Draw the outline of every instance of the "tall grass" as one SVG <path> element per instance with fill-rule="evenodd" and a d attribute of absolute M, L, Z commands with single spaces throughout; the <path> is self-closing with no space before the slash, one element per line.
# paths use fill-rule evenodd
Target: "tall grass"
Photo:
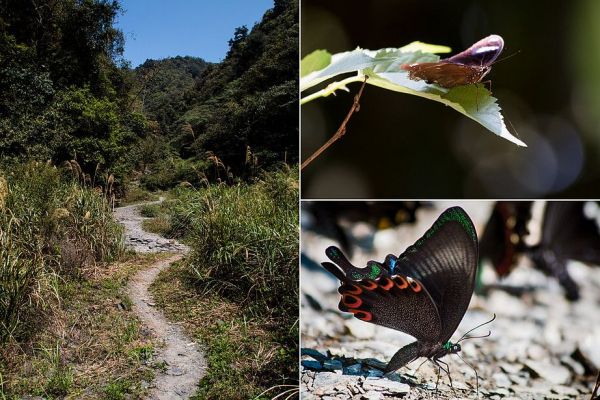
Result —
<path fill-rule="evenodd" d="M 297 381 L 297 334 L 299 273 L 298 266 L 298 171 L 287 169 L 264 174 L 259 182 L 253 184 L 213 185 L 200 190 L 180 189 L 171 214 L 172 234 L 182 236 L 192 249 L 186 266 L 198 292 L 207 296 L 221 296 L 242 306 L 245 319 L 256 321 L 268 336 L 256 339 L 257 357 L 261 354 L 270 361 L 266 363 L 256 362 L 251 366 L 248 361 L 246 371 L 240 371 L 243 360 L 236 360 L 237 366 L 235 373 L 257 381 L 257 386 L 264 389 L 273 385 Z M 209 363 L 223 362 L 223 351 L 209 354 Z M 233 375 L 229 366 L 227 376 L 216 376 L 212 378 L 216 383 Z M 204 387 L 208 398 L 210 393 L 210 383 Z M 217 370 L 215 366 L 209 366 L 209 372 Z"/>
<path fill-rule="evenodd" d="M 83 187 L 76 180 L 62 176 L 61 170 L 47 164 L 33 162 L 13 168 L 9 171 L 0 171 L 0 265 L 0 343 L 12 338 L 19 339 L 30 333 L 35 323 L 39 323 L 38 313 L 56 301 L 58 294 L 56 289 L 57 277 L 61 275 L 81 275 L 86 268 L 98 262 L 112 261 L 123 252 L 122 228 L 112 218 L 112 213 L 101 190 Z"/>

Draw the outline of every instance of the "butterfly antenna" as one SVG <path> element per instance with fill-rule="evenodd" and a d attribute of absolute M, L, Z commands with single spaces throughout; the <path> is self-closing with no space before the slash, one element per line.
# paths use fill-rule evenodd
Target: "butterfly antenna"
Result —
<path fill-rule="evenodd" d="M 479 336 L 466 336 L 463 338 L 461 338 L 461 342 L 462 341 L 469 339 L 484 338 L 491 336 L 491 331 L 488 331 L 488 334 L 483 335 Z"/>
<path fill-rule="evenodd" d="M 492 322 L 496 319 L 496 314 L 494 313 L 492 318 L 488 321 L 481 324 L 471 329 L 462 336 L 456 343 L 458 343 L 463 340 L 464 340 L 464 338 L 468 336 L 468 334 L 477 329 L 483 326 Z M 485 337 L 489 336 L 488 334 L 487 336 L 483 336 Z"/>
<path fill-rule="evenodd" d="M 474 371 L 476 378 L 476 388 L 477 398 L 478 396 L 478 391 L 479 387 L 478 380 L 478 374 L 475 368 L 463 358 L 463 357 L 459 355 L 461 354 L 455 353 L 460 359 Z"/>
<path fill-rule="evenodd" d="M 493 66 L 494 65 L 498 63 L 514 56 L 520 53 L 521 51 L 522 50 L 517 50 L 517 51 L 500 59 L 493 62 Z"/>

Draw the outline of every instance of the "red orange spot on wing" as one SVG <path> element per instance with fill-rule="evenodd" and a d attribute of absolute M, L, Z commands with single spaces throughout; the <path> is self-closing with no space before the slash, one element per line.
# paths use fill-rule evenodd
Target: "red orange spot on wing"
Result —
<path fill-rule="evenodd" d="M 372 319 L 372 314 L 369 312 L 361 310 L 355 309 L 349 309 L 348 311 L 352 313 L 357 318 L 366 322 L 371 321 Z"/>
<path fill-rule="evenodd" d="M 390 279 L 387 277 L 383 277 L 380 281 L 380 287 L 387 291 L 388 291 L 394 286 L 394 282 Z"/>
<path fill-rule="evenodd" d="M 415 293 L 420 292 L 422 290 L 422 286 L 416 281 L 412 280 L 410 284 L 412 289 Z"/>
<path fill-rule="evenodd" d="M 408 287 L 408 282 L 405 278 L 400 275 L 398 275 L 394 277 L 394 279 L 398 288 L 400 289 L 404 289 Z M 398 281 L 399 279 L 400 283 Z"/>
<path fill-rule="evenodd" d="M 344 305 L 348 307 L 353 309 L 358 307 L 362 304 L 362 300 L 359 298 L 351 294 L 344 294 L 342 297 L 342 301 Z"/>
<path fill-rule="evenodd" d="M 346 290 L 346 293 L 355 294 L 353 295 L 358 295 L 362 293 L 362 289 L 359 286 L 355 285 L 351 285 L 351 288 L 353 289 Z"/>
<path fill-rule="evenodd" d="M 367 290 L 371 291 L 375 290 L 378 286 L 374 281 L 367 280 L 362 283 L 362 287 Z"/>

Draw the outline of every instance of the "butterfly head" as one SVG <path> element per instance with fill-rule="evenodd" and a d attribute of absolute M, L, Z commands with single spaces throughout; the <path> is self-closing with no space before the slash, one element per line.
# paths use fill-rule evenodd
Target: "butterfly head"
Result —
<path fill-rule="evenodd" d="M 461 351 L 461 345 L 457 343 L 455 344 L 454 344 L 449 341 L 443 345 L 443 349 L 449 354 L 455 354 Z"/>

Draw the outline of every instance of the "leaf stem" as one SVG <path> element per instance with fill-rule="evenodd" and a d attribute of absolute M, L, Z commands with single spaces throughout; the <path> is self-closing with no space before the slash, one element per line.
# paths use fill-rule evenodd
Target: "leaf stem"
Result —
<path fill-rule="evenodd" d="M 359 100 L 365 87 L 368 76 L 364 76 L 364 79 L 359 91 L 355 96 L 354 101 L 348 113 L 338 129 L 332 137 L 301 164 L 301 171 L 323 152 L 346 133 L 346 126 L 354 112 L 358 112 L 360 108 Z"/>
<path fill-rule="evenodd" d="M 317 98 L 322 97 L 326 97 L 332 94 L 337 90 L 344 90 L 349 91 L 346 86 L 348 83 L 359 82 L 363 81 L 363 76 L 359 74 L 345 79 L 341 81 L 332 83 L 323 89 L 316 92 L 301 99 L 300 102 L 301 105 L 309 102 Z"/>

